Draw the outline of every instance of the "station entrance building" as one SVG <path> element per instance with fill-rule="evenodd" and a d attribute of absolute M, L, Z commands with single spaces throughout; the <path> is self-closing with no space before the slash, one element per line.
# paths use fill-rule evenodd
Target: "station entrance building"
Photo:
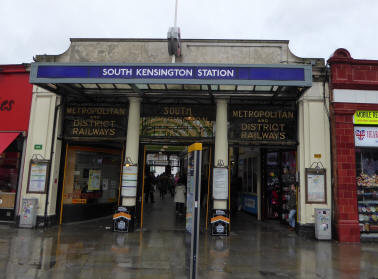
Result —
<path fill-rule="evenodd" d="M 22 197 L 36 197 L 39 202 L 38 220 L 44 224 L 68 222 L 111 214 L 116 204 L 127 206 L 135 227 L 143 226 L 143 200 L 146 169 L 157 174 L 168 166 L 172 174 L 185 171 L 185 146 L 199 141 L 205 146 L 202 185 L 206 199 L 207 223 L 219 210 L 229 214 L 241 209 L 255 215 L 259 219 L 287 220 L 287 192 L 291 184 L 297 184 L 297 220 L 299 232 L 313 232 L 314 208 L 332 208 L 330 141 L 328 111 L 328 84 L 325 78 L 325 64 L 322 58 L 300 58 L 292 54 L 286 41 L 234 40 L 181 40 L 182 55 L 173 64 L 167 52 L 167 41 L 158 39 L 71 39 L 71 46 L 61 55 L 37 55 L 31 69 L 30 80 L 34 85 L 30 130 L 33 135 L 27 145 L 25 169 L 29 169 L 28 162 L 36 155 L 50 161 L 50 172 L 42 193 L 27 193 L 29 173 L 23 175 Z M 306 180 L 307 169 L 320 169 L 326 173 L 325 180 L 317 185 Z M 126 166 L 135 166 L 137 181 L 135 185 L 121 182 Z M 213 176 L 215 168 L 227 169 L 228 179 L 217 185 Z M 42 150 L 33 148 L 38 144 L 42 145 Z"/>

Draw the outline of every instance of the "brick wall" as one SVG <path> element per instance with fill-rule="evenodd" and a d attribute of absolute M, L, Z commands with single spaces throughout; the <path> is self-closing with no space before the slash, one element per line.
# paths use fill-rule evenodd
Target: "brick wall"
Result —
<path fill-rule="evenodd" d="M 332 140 L 334 157 L 333 164 L 335 184 L 334 195 L 335 224 L 337 236 L 340 241 L 353 242 L 358 242 L 360 237 L 358 221 L 357 194 L 356 181 L 355 158 L 354 136 L 353 121 L 353 116 L 355 109 L 351 104 L 334 104 L 332 129 L 333 133 L 333 142 Z"/>

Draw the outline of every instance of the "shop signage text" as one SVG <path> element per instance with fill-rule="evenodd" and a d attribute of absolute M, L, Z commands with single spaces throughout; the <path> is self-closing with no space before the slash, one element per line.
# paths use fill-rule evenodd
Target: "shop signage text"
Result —
<path fill-rule="evenodd" d="M 256 142 L 279 142 L 296 141 L 296 110 L 290 110 L 277 108 L 277 109 L 265 107 L 260 107 L 232 106 L 230 115 L 231 121 L 231 132 L 230 130 L 231 139 Z"/>
<path fill-rule="evenodd" d="M 65 112 L 65 137 L 68 138 L 80 137 L 103 138 L 125 138 L 126 134 L 126 122 L 127 110 L 116 105 L 110 106 L 98 106 L 90 104 L 78 105 L 67 105 Z"/>
<path fill-rule="evenodd" d="M 371 125 L 378 125 L 378 111 L 356 111 L 354 114 L 353 118 L 353 122 L 354 124 Z"/>
<path fill-rule="evenodd" d="M 2 100 L 2 98 L 0 98 L 0 111 L 12 111 L 12 107 L 15 103 L 15 101 L 11 99 L 12 100 Z"/>
<path fill-rule="evenodd" d="M 378 145 L 378 128 L 376 127 L 354 127 L 355 142 L 355 146 L 366 147 L 377 147 Z"/>

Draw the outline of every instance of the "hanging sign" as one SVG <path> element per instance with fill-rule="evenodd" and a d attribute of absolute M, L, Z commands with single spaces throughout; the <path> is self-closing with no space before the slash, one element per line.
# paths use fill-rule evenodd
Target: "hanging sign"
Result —
<path fill-rule="evenodd" d="M 138 167 L 136 166 L 123 166 L 122 181 L 122 186 L 121 193 L 122 197 L 134 197 L 136 196 L 137 182 L 137 175 Z"/>
<path fill-rule="evenodd" d="M 355 146 L 364 147 L 377 147 L 378 145 L 378 127 L 354 127 L 355 145 Z"/>
<path fill-rule="evenodd" d="M 378 111 L 364 111 L 360 110 L 362 111 L 356 111 L 353 116 L 353 122 L 354 124 L 365 125 L 378 125 Z"/>
<path fill-rule="evenodd" d="M 213 171 L 213 198 L 219 200 L 224 200 L 228 199 L 228 169 L 226 168 L 214 168 Z"/>

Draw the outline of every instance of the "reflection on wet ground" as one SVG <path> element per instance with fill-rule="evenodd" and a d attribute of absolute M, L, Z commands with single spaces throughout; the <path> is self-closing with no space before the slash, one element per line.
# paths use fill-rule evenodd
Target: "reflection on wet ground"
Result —
<path fill-rule="evenodd" d="M 144 229 L 131 233 L 116 233 L 106 229 L 111 223 L 110 217 L 80 224 L 69 224 L 41 230 L 16 229 L 6 225 L 0 225 L 0 278 L 125 278 L 187 278 L 188 257 L 186 251 L 189 239 L 184 229 L 184 216 L 176 216 L 173 200 L 167 197 L 163 202 L 158 200 L 153 204 L 147 204 L 145 208 Z M 287 230 L 286 226 L 273 222 L 259 222 L 252 216 L 240 212 L 232 221 L 232 231 L 230 237 L 212 237 L 203 230 L 200 237 L 199 278 L 231 278 L 235 279 L 242 278 L 378 278 L 378 243 L 342 244 L 332 241 L 320 241 L 304 239 Z"/>

